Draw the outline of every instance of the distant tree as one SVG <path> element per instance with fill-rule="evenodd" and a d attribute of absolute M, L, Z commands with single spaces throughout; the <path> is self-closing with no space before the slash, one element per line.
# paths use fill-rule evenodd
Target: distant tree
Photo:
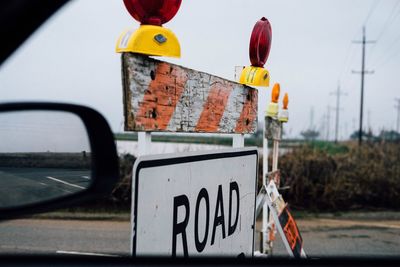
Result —
<path fill-rule="evenodd" d="M 362 140 L 364 140 L 373 141 L 377 139 L 376 136 L 375 137 L 370 129 L 368 132 L 362 131 Z M 359 137 L 359 131 L 355 131 L 350 135 L 350 139 L 355 140 L 357 140 Z"/>
<path fill-rule="evenodd" d="M 303 137 L 304 139 L 309 141 L 313 141 L 319 136 L 319 132 L 315 130 L 309 129 L 310 130 L 303 131 L 300 133 Z"/>
<path fill-rule="evenodd" d="M 392 141 L 400 141 L 400 133 L 397 132 L 393 130 L 390 131 L 382 130 L 379 135 L 379 139 L 381 140 Z"/>

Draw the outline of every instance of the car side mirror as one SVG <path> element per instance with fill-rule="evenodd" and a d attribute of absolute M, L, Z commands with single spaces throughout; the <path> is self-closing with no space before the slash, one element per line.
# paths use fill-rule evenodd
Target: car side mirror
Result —
<path fill-rule="evenodd" d="M 9 219 L 34 213 L 47 211 L 58 208 L 68 207 L 81 201 L 109 195 L 119 178 L 118 158 L 113 134 L 108 124 L 102 115 L 93 109 L 78 105 L 51 103 L 11 103 L 7 104 L 0 104 L 0 220 Z"/>

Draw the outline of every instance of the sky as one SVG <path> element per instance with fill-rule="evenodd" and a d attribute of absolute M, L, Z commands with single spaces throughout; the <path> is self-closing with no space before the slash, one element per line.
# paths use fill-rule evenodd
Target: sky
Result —
<path fill-rule="evenodd" d="M 362 25 L 366 26 L 367 39 L 378 42 L 366 45 L 366 69 L 376 71 L 365 77 L 364 126 L 377 134 L 383 129 L 396 129 L 397 112 L 395 98 L 400 98 L 398 76 L 400 69 L 400 0 L 205 0 L 183 0 L 177 15 L 164 26 L 172 30 L 177 36 L 181 45 L 182 55 L 180 59 L 162 58 L 166 61 L 233 80 L 235 67 L 249 65 L 248 47 L 252 29 L 257 20 L 264 16 L 270 21 L 272 28 L 272 42 L 270 54 L 265 67 L 270 71 L 271 88 L 259 88 L 259 120 L 263 120 L 263 115 L 269 101 L 272 85 L 276 82 L 280 83 L 282 93 L 289 92 L 289 122 L 285 127 L 286 137 L 299 137 L 301 132 L 311 127 L 320 131 L 321 137 L 334 139 L 336 97 L 330 93 L 335 92 L 339 84 L 346 95 L 341 98 L 339 139 L 345 139 L 354 131 L 358 129 L 360 104 L 360 75 L 351 73 L 361 69 L 361 45 L 351 42 L 362 38 Z M 139 24 L 127 13 L 122 0 L 75 0 L 67 4 L 21 46 L 0 68 L 0 102 L 33 100 L 67 102 L 87 105 L 103 113 L 115 132 L 123 131 L 123 107 L 120 62 L 120 55 L 115 52 L 115 46 L 119 35 L 128 28 L 138 28 Z M 332 106 L 330 110 L 329 137 L 326 131 L 328 106 Z"/>
<path fill-rule="evenodd" d="M 80 118 L 74 114 L 61 111 L 19 111 L 10 113 L 0 113 L 0 153 L 33 152 L 69 152 L 80 153 L 83 151 L 90 152 L 90 146 L 88 137 L 86 131 L 85 126 Z"/>

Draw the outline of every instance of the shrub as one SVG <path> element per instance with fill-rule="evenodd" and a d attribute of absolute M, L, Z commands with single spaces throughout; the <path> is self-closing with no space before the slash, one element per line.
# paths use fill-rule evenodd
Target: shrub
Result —
<path fill-rule="evenodd" d="M 280 165 L 282 184 L 290 186 L 290 190 L 283 195 L 293 208 L 323 211 L 365 209 L 400 209 L 400 145 L 392 143 L 373 143 L 364 145 L 360 148 L 352 144 L 346 144 L 347 148 L 340 153 L 329 153 L 323 149 L 309 145 L 302 146 L 280 157 Z"/>

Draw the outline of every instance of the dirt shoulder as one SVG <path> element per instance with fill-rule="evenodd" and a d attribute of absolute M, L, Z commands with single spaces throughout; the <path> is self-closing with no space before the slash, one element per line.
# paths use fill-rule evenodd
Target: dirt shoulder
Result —
<path fill-rule="evenodd" d="M 313 229 L 322 230 L 326 228 L 339 230 L 342 229 L 375 228 L 383 228 L 400 229 L 400 212 L 386 211 L 381 211 L 377 212 L 360 212 L 332 213 L 318 213 L 294 212 L 293 215 L 300 229 L 309 230 Z M 258 217 L 256 229 L 261 229 L 261 218 Z"/>
<path fill-rule="evenodd" d="M 320 213 L 298 212 L 293 212 L 294 217 L 299 224 L 309 225 L 318 224 L 326 225 L 328 226 L 334 224 L 350 225 L 354 224 L 361 225 L 373 225 L 377 227 L 384 225 L 389 225 L 395 227 L 400 227 L 400 211 L 385 211 L 373 212 L 369 211 L 367 212 L 354 212 L 332 213 Z M 130 221 L 130 212 L 77 212 L 58 211 L 54 212 L 45 213 L 34 215 L 29 218 L 36 219 L 53 219 L 76 220 L 99 220 L 122 221 Z M 261 218 L 258 218 L 257 222 L 259 222 Z"/>
<path fill-rule="evenodd" d="M 383 228 L 400 229 L 400 221 L 394 220 L 366 220 L 334 219 L 325 219 L 318 218 L 314 219 L 302 219 L 296 220 L 298 225 L 303 229 L 320 228 L 320 229 L 324 228 L 337 229 L 337 230 L 344 229 L 348 229 L 355 228 L 353 229 L 366 228 Z"/>
<path fill-rule="evenodd" d="M 69 212 L 59 211 L 57 212 L 53 212 L 38 214 L 28 217 L 31 219 L 42 219 L 65 220 L 80 220 L 101 221 L 130 221 L 130 213 L 126 212 L 122 213 L 104 212 Z"/>

